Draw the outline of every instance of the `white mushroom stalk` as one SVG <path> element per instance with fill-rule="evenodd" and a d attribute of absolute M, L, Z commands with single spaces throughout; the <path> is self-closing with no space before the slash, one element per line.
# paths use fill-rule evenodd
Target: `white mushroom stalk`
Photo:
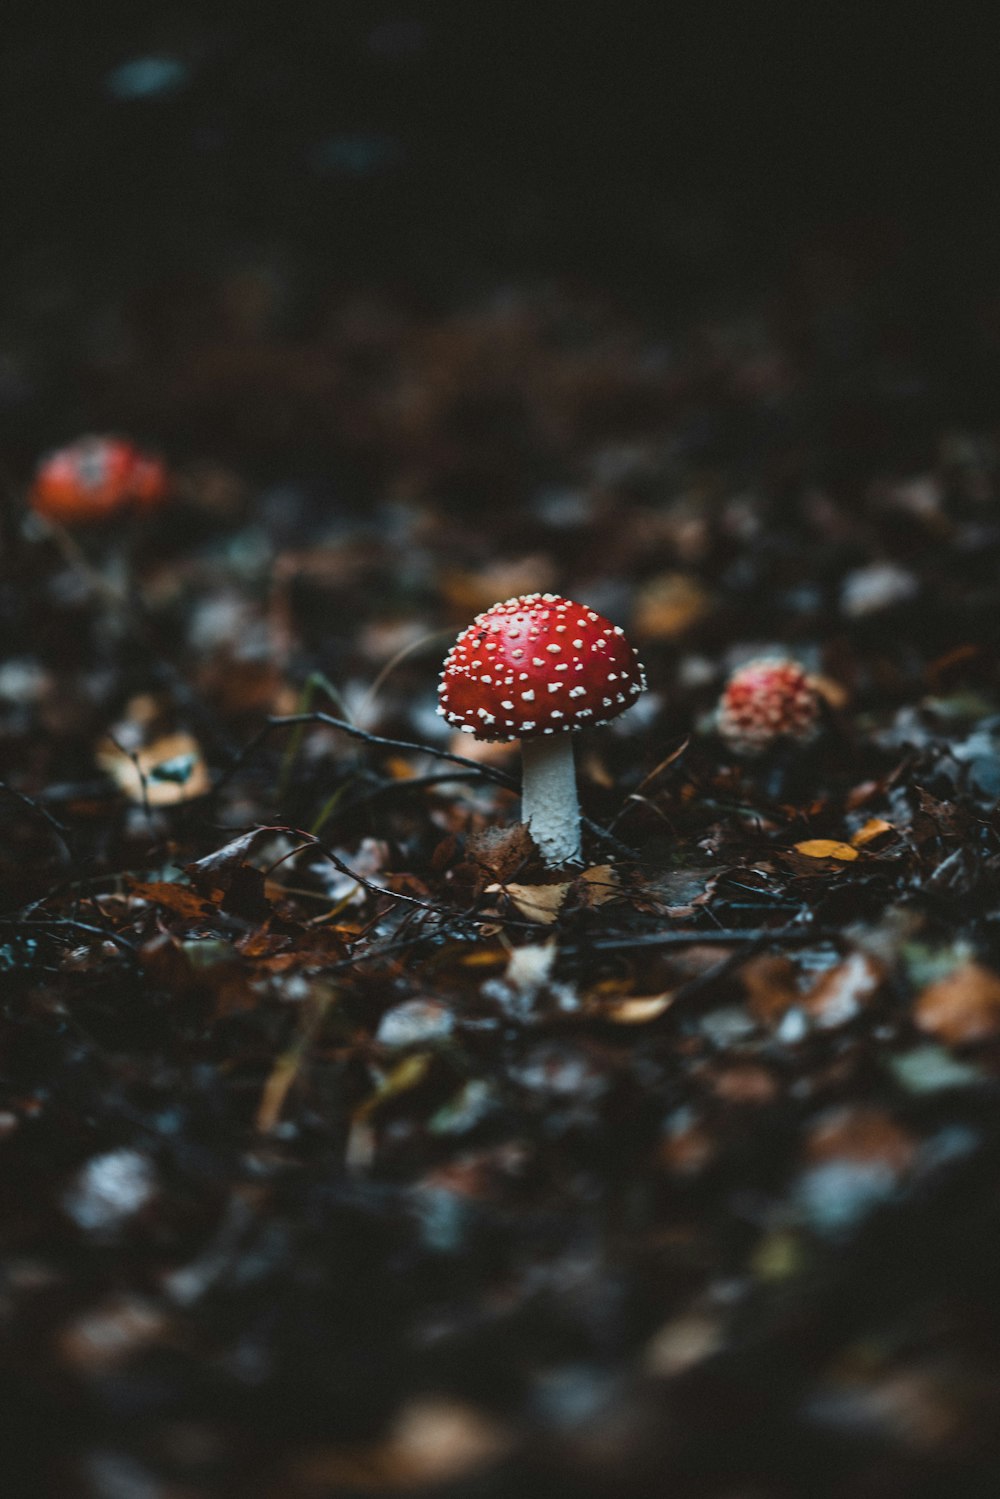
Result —
<path fill-rule="evenodd" d="M 552 866 L 581 862 L 581 828 L 574 759 L 574 734 L 564 733 L 547 738 L 527 738 L 522 741 L 522 817 L 546 863 Z"/>
<path fill-rule="evenodd" d="M 622 630 L 586 606 L 552 594 L 532 594 L 504 601 L 482 614 L 459 637 L 443 664 L 438 712 L 462 732 L 483 740 L 523 742 L 522 814 L 547 865 L 554 867 L 581 861 L 580 818 L 574 770 L 573 731 L 605 723 L 628 708 L 645 686 L 642 668 Z"/>

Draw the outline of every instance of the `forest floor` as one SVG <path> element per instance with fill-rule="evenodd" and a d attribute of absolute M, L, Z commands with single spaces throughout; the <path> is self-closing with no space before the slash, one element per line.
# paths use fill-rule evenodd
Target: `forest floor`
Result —
<path fill-rule="evenodd" d="M 839 281 L 821 247 L 775 299 L 655 339 L 615 301 L 550 281 L 432 310 L 376 294 L 335 301 L 311 341 L 269 333 L 268 280 L 223 280 L 198 339 L 104 373 L 103 408 L 118 428 L 168 434 L 193 412 L 221 445 L 175 461 L 175 498 L 155 516 L 58 533 L 27 513 L 28 462 L 8 486 L 0 576 L 0 1245 L 0 1390 L 10 1437 L 5 1493 L 277 1499 L 414 1491 L 456 1496 L 920 1496 L 993 1494 L 1000 1456 L 1000 928 L 1000 526 L 994 432 L 952 423 L 928 395 L 936 379 L 879 301 L 879 267 L 838 249 Z M 553 589 L 622 623 L 647 667 L 648 691 L 622 720 L 578 739 L 588 867 L 580 877 L 546 875 L 517 823 L 518 748 L 453 738 L 433 708 L 447 645 L 481 608 L 518 593 Z M 814 744 L 742 762 L 715 735 L 713 710 L 731 669 L 773 651 L 794 656 L 821 682 L 826 723 Z M 243 469 L 233 454 L 323 429 L 339 459 L 336 479 Z"/>

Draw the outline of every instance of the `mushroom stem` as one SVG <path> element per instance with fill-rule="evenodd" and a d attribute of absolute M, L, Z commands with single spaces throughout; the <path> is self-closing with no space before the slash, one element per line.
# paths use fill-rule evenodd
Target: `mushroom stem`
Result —
<path fill-rule="evenodd" d="M 522 816 L 546 862 L 551 866 L 580 861 L 581 853 L 579 804 L 577 794 L 572 733 L 562 732 L 548 736 L 529 737 L 522 740 Z"/>

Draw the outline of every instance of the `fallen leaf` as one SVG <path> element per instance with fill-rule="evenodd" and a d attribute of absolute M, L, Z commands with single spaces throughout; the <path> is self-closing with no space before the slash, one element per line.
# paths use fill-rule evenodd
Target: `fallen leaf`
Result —
<path fill-rule="evenodd" d="M 659 994 L 640 996 L 628 996 L 603 1003 L 593 1012 L 601 1019 L 615 1024 L 632 1025 L 646 1024 L 658 1018 L 667 1011 L 674 1001 L 675 991 L 667 991 Z"/>
<path fill-rule="evenodd" d="M 863 847 L 875 839 L 888 832 L 894 831 L 892 824 L 880 818 L 871 818 L 851 837 L 851 844 L 855 847 Z"/>
<path fill-rule="evenodd" d="M 193 920 L 201 920 L 212 913 L 212 903 L 204 896 L 185 886 L 172 882 L 143 882 L 131 880 L 126 883 L 131 896 Z"/>
<path fill-rule="evenodd" d="M 766 1025 L 777 1024 L 788 1010 L 799 1003 L 801 996 L 799 991 L 797 969 L 787 957 L 776 954 L 762 954 L 745 961 L 740 970 L 740 977 L 746 988 L 748 1007 L 755 1019 Z"/>
<path fill-rule="evenodd" d="M 622 892 L 619 877 L 612 866 L 606 864 L 585 870 L 579 877 L 577 883 L 577 891 L 582 905 L 593 908 L 621 898 Z"/>
<path fill-rule="evenodd" d="M 989 1040 L 1000 1035 L 1000 976 L 979 963 L 969 961 L 959 965 L 950 974 L 926 987 L 918 998 L 914 1011 L 914 1018 L 917 1025 L 946 1044 L 956 1046 Z"/>
<path fill-rule="evenodd" d="M 512 882 L 505 885 L 493 884 L 487 887 L 487 893 L 502 892 L 508 896 L 517 911 L 528 920 L 548 925 L 554 923 L 571 887 L 570 881 L 546 885 L 529 885 Z"/>
<path fill-rule="evenodd" d="M 95 756 L 98 764 L 113 780 L 123 794 L 133 803 L 158 807 L 177 805 L 207 794 L 211 789 L 211 779 L 199 745 L 190 734 L 179 732 L 161 737 L 148 746 L 127 752 L 110 738 L 100 741 Z"/>
<path fill-rule="evenodd" d="M 467 852 L 470 859 L 484 867 L 500 882 L 508 880 L 529 862 L 537 857 L 537 851 L 526 824 L 515 823 L 507 826 L 491 826 L 470 835 L 467 841 Z"/>
<path fill-rule="evenodd" d="M 820 1029 L 834 1029 L 853 1021 L 870 1002 L 881 986 L 884 975 L 881 967 L 873 958 L 862 952 L 856 952 L 821 977 L 813 988 L 801 1001 L 803 1009 L 808 1013 Z"/>
<path fill-rule="evenodd" d="M 858 857 L 857 849 L 846 843 L 834 840 L 824 839 L 814 839 L 801 842 L 794 845 L 796 851 L 808 857 L 817 859 L 832 858 L 843 861 L 851 861 Z"/>

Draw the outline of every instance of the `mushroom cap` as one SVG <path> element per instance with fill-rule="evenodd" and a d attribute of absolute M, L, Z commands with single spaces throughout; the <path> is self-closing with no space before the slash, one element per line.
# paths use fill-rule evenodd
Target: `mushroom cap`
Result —
<path fill-rule="evenodd" d="M 645 688 L 644 670 L 622 630 L 586 606 L 550 593 L 523 595 L 497 604 L 480 615 L 458 638 L 445 660 L 440 683 L 438 713 L 454 726 L 483 740 L 505 740 L 554 734 L 605 723 L 624 711 Z"/>
<path fill-rule="evenodd" d="M 751 756 L 762 754 L 783 738 L 804 742 L 814 737 L 819 726 L 820 698 L 802 666 L 792 659 L 772 657 L 750 661 L 733 673 L 724 690 L 717 712 L 718 731 L 729 747 L 739 754 Z"/>
<path fill-rule="evenodd" d="M 32 507 L 46 518 L 65 523 L 96 522 L 116 514 L 126 507 L 147 508 L 159 504 L 169 493 L 169 478 L 161 460 L 142 452 L 129 442 L 115 437 L 87 436 L 45 457 L 38 466 L 30 495 Z"/>

